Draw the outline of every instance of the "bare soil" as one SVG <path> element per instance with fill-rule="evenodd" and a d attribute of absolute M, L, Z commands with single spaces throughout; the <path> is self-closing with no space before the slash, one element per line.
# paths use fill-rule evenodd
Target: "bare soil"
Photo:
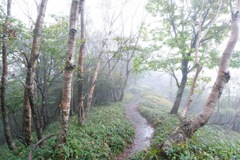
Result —
<path fill-rule="evenodd" d="M 138 110 L 138 107 L 139 105 L 142 101 L 140 97 L 138 96 L 139 97 L 135 97 L 125 108 L 126 113 L 126 117 L 130 122 L 134 128 L 135 132 L 134 143 L 130 146 L 120 155 L 115 159 L 118 160 L 125 160 L 132 157 L 136 153 L 145 149 L 150 145 L 150 141 L 154 130 L 144 117 L 142 117 Z"/>

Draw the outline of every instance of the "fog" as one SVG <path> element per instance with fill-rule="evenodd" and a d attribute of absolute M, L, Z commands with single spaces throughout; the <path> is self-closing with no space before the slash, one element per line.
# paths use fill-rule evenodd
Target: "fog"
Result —
<path fill-rule="evenodd" d="M 219 125 L 224 128 L 227 129 L 239 107 L 239 103 L 238 99 L 239 95 L 239 85 L 235 85 L 239 80 L 238 74 L 237 70 L 232 69 L 231 79 L 225 87 L 221 97 L 215 107 L 215 110 L 209 121 L 208 125 L 215 125 L 213 124 Z M 177 90 L 176 81 L 168 74 L 163 72 L 152 71 L 148 72 L 141 73 L 136 76 L 132 76 L 131 81 L 129 87 L 132 88 L 141 88 L 142 93 L 143 91 L 150 92 L 148 91 L 154 92 L 168 99 L 169 101 L 174 102 Z M 187 114 L 187 117 L 190 118 L 200 113 L 203 108 L 205 104 L 215 79 L 216 78 L 212 76 L 211 81 L 198 86 L 196 89 L 196 92 L 193 97 L 193 101 L 191 105 Z M 189 94 L 190 85 L 187 86 L 184 92 L 180 107 L 180 113 L 182 108 L 186 105 L 187 98 Z M 240 117 L 238 117 L 233 124 L 232 130 L 240 133 Z M 215 75 L 213 72 L 211 75 Z M 214 72 L 214 70 L 210 71 Z M 180 78 L 182 77 L 177 77 Z"/>

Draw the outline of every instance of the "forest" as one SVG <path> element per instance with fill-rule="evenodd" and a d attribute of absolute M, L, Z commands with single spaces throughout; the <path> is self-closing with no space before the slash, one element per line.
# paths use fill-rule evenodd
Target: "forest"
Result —
<path fill-rule="evenodd" d="M 0 0 L 0 82 L 0 160 L 26 159 L 31 160 L 78 160 L 221 160 L 240 160 L 240 48 L 238 43 L 240 31 L 240 0 L 94 0 Z"/>

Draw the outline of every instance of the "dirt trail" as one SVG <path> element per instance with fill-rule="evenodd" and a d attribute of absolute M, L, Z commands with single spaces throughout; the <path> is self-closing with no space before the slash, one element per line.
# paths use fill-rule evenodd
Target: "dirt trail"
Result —
<path fill-rule="evenodd" d="M 152 128 L 144 117 L 142 117 L 138 110 L 138 107 L 141 102 L 141 98 L 140 97 L 136 97 L 126 106 L 125 111 L 126 109 L 126 116 L 127 118 L 133 126 L 135 131 L 134 144 L 133 142 L 132 146 L 125 150 L 121 155 L 117 157 L 117 160 L 125 160 L 131 157 L 136 153 L 143 150 L 150 145 L 150 140 L 152 135 L 154 131 L 154 129 Z"/>

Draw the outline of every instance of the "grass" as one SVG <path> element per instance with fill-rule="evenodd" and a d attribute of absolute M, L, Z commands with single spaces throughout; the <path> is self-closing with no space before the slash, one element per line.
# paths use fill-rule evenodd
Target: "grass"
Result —
<path fill-rule="evenodd" d="M 171 148 L 169 148 L 169 157 L 166 159 L 189 160 L 236 160 L 240 159 L 240 134 L 228 131 L 228 132 L 219 127 L 215 125 L 206 125 L 198 130 L 187 142 L 181 145 L 175 145 Z M 132 160 L 161 160 L 166 158 L 159 156 L 161 155 L 157 145 L 164 141 L 166 137 L 172 133 L 179 123 L 177 116 L 168 114 L 172 106 L 171 102 L 159 95 L 149 93 L 144 95 L 146 101 L 141 105 L 139 109 L 142 115 L 148 119 L 155 129 L 155 134 L 151 142 L 149 149 L 139 153 L 136 157 L 132 158 Z"/>
<path fill-rule="evenodd" d="M 110 105 L 106 105 L 94 107 L 91 112 L 89 119 L 85 125 L 80 127 L 77 121 L 77 116 L 74 116 L 70 119 L 67 145 L 64 146 L 57 149 L 54 149 L 56 137 L 48 140 L 48 141 L 44 143 L 44 148 L 37 148 L 33 153 L 33 159 L 67 159 L 95 160 L 99 159 L 106 160 L 111 160 L 115 157 L 125 149 L 129 143 L 132 143 L 132 138 L 134 134 L 134 130 L 126 119 L 124 112 L 125 112 L 124 108 L 125 104 L 129 102 L 132 97 L 131 95 L 127 95 L 127 97 L 124 102 L 114 103 Z M 26 147 L 18 143 L 17 143 L 19 151 L 18 151 L 17 155 L 13 155 L 6 146 L 0 147 L 0 154 L 1 160 L 20 159 L 27 159 L 27 156 L 31 147 Z M 56 123 L 51 125 L 46 129 L 44 134 L 47 135 L 53 133 L 58 133 L 58 123 Z"/>
<path fill-rule="evenodd" d="M 134 130 L 125 118 L 124 109 L 125 104 L 129 102 L 132 98 L 132 95 L 126 95 L 127 97 L 123 102 L 93 107 L 89 119 L 85 125 L 80 127 L 77 122 L 77 116 L 72 117 L 69 124 L 68 143 L 61 148 L 54 149 L 56 139 L 52 138 L 45 142 L 43 148 L 37 148 L 33 153 L 33 159 L 53 159 L 68 160 L 72 159 L 91 160 L 112 160 L 126 148 L 128 144 L 132 143 L 132 139 L 134 134 Z M 240 159 L 240 135 L 233 132 L 227 132 L 218 126 L 212 125 L 206 125 L 198 130 L 191 139 L 181 145 L 175 145 L 169 149 L 169 156 L 167 159 L 176 160 L 236 160 Z M 162 160 L 167 158 L 160 157 L 160 152 L 157 145 L 163 141 L 166 137 L 172 133 L 179 123 L 178 117 L 168 114 L 173 104 L 160 95 L 149 93 L 144 93 L 143 96 L 145 100 L 143 104 L 139 108 L 142 115 L 148 119 L 155 129 L 155 134 L 148 149 L 141 152 L 131 160 Z M 26 147 L 17 142 L 18 148 L 18 153 L 15 155 L 10 152 L 6 145 L 0 147 L 0 160 L 5 160 L 27 159 L 27 156 L 32 146 Z M 56 123 L 48 126 L 44 133 L 46 135 L 53 133 L 58 133 L 58 123 Z"/>

